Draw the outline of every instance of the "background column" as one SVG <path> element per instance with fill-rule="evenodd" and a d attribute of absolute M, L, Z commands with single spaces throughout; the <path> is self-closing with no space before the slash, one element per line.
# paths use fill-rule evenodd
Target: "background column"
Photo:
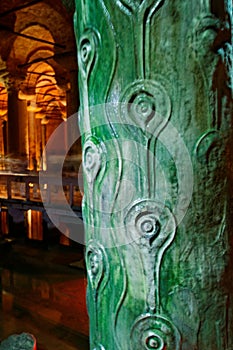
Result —
<path fill-rule="evenodd" d="M 12 86 L 8 91 L 8 141 L 7 152 L 9 157 L 13 160 L 18 160 L 19 162 L 18 166 L 25 170 L 27 168 L 28 148 L 28 125 L 27 104 L 27 100 L 18 100 L 18 91 Z"/>

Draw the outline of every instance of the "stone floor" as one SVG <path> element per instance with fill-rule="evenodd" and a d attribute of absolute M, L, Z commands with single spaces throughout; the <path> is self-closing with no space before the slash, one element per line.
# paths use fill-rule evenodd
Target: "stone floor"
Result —
<path fill-rule="evenodd" d="M 81 249 L 57 246 L 46 248 L 30 243 L 21 240 L 14 243 L 11 250 L 0 260 L 1 270 L 1 282 L 2 286 L 0 320 L 0 341 L 14 333 L 29 332 L 36 336 L 38 344 L 38 350 L 84 350 L 89 349 L 88 342 L 88 319 L 85 300 L 86 276 L 85 268 L 71 268 L 72 262 L 81 261 L 83 254 Z M 84 267 L 81 262 L 79 267 Z"/>

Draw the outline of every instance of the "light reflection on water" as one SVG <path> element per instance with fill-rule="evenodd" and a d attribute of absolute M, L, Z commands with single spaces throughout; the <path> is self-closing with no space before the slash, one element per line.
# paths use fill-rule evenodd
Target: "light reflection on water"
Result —
<path fill-rule="evenodd" d="M 49 350 L 53 349 L 60 350 L 84 350 L 88 349 L 88 318 L 86 309 L 85 294 L 86 279 L 84 270 L 73 269 L 67 265 L 60 266 L 49 264 L 46 268 L 42 261 L 33 266 L 38 250 L 27 250 L 27 256 L 21 256 L 21 263 L 16 264 L 16 261 L 9 260 L 4 267 L 0 269 L 1 308 L 0 313 L 0 340 L 3 340 L 11 334 L 25 332 L 33 333 L 42 347 L 37 350 Z M 49 253 L 41 252 L 42 260 L 44 255 Z M 21 247 L 21 253 L 26 249 Z M 60 257 L 53 253 L 57 259 Z M 12 257 L 12 251 L 9 256 Z M 14 247 L 13 250 L 18 249 Z M 67 255 L 66 259 L 69 260 Z"/>

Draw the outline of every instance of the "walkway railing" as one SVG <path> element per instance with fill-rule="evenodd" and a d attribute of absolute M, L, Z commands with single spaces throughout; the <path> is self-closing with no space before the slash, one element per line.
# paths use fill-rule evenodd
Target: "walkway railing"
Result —
<path fill-rule="evenodd" d="M 11 206 L 14 204 L 26 209 L 38 209 L 43 206 L 40 187 L 39 178 L 38 174 L 27 174 L 0 172 L 0 202 L 1 206 Z M 81 205 L 82 195 L 79 186 L 79 177 L 64 177 L 62 180 L 62 189 L 59 183 L 59 179 L 55 176 L 54 177 L 50 177 L 43 181 L 42 190 L 44 191 L 43 198 L 46 196 L 46 205 L 53 205 L 62 206 L 62 202 L 64 202 L 64 195 L 71 208 L 75 211 L 81 211 Z"/>

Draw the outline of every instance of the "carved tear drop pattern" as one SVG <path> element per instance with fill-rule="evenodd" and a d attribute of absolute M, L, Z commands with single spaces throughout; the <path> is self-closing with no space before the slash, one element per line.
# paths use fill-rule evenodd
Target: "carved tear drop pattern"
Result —
<path fill-rule="evenodd" d="M 86 252 L 86 260 L 87 270 L 92 289 L 96 292 L 98 290 L 102 281 L 107 279 L 108 275 L 108 264 L 106 254 L 104 249 L 100 244 L 93 241 L 90 241 L 87 247 Z M 104 282 L 103 285 L 104 287 Z"/>
<path fill-rule="evenodd" d="M 146 239 L 149 244 L 158 245 L 158 248 L 163 246 L 167 240 L 169 245 L 170 240 L 174 238 L 175 233 L 176 229 L 176 225 L 174 217 L 168 208 L 160 203 L 152 200 L 142 200 L 134 203 L 128 212 L 125 219 L 126 226 L 127 232 L 136 243 L 141 244 L 141 241 Z"/>
<path fill-rule="evenodd" d="M 101 163 L 102 159 L 101 154 L 102 156 L 103 151 L 98 143 L 98 140 L 93 137 L 90 138 L 92 139 L 87 140 L 84 146 L 83 151 L 83 166 L 86 176 L 88 183 L 93 183 L 97 176 L 97 175 L 101 168 Z"/>
<path fill-rule="evenodd" d="M 135 123 L 152 134 L 156 131 L 155 137 L 165 127 L 169 119 L 171 111 L 171 103 L 168 95 L 162 84 L 155 83 L 156 87 L 153 93 L 151 87 L 137 81 L 127 88 L 121 102 L 127 104 L 122 109 L 122 119 L 127 122 L 131 122 Z M 162 260 L 162 254 L 172 241 L 175 235 L 175 225 L 171 224 L 170 228 L 164 224 L 161 215 L 156 215 L 152 207 L 144 205 L 137 203 L 138 209 L 135 204 L 131 218 L 127 218 L 127 222 L 132 230 L 129 231 L 135 239 L 139 238 L 139 244 L 143 241 L 148 243 L 148 246 L 153 246 L 156 257 L 153 265 L 152 264 L 153 257 L 151 253 L 151 261 L 144 256 L 145 265 L 155 266 L 157 271 Z M 131 350 L 148 349 L 177 350 L 181 348 L 179 332 L 168 320 L 159 315 L 153 314 L 148 314 L 144 316 L 140 316 L 133 326 L 131 336 L 129 342 L 133 342 L 130 346 Z M 103 281 L 105 275 L 104 270 L 104 256 L 101 249 L 97 250 L 91 248 L 89 256 L 88 271 L 93 288 L 98 288 Z M 95 57 L 96 48 L 84 36 L 84 40 L 80 42 L 79 55 L 81 62 L 80 68 L 84 75 L 88 76 Z M 196 148 L 196 155 L 201 164 L 205 164 L 209 162 L 215 141 L 209 143 L 208 139 L 211 139 L 212 135 L 207 135 L 205 139 L 200 139 Z M 202 43 L 206 46 L 212 43 L 212 37 L 215 36 L 215 28 L 210 26 L 206 28 L 202 33 L 195 32 L 197 39 L 200 33 L 200 40 L 192 40 L 194 43 L 193 47 L 196 51 L 197 58 L 202 62 L 200 46 Z M 122 5 L 135 14 L 140 11 L 146 15 L 151 11 L 144 12 L 142 11 L 152 5 L 152 1 L 140 0 L 116 0 L 115 2 Z M 96 177 L 101 167 L 101 159 L 96 162 L 100 165 L 95 167 L 96 163 L 92 157 L 92 148 L 88 148 L 86 156 L 86 173 L 89 174 L 90 181 Z M 141 26 L 141 32 L 146 32 L 145 27 L 146 18 L 143 18 L 144 22 L 144 27 L 139 21 L 139 26 Z M 104 348 L 100 345 L 93 350 L 102 349 Z M 212 65 L 201 67 L 204 73 L 206 72 L 202 67 L 212 67 Z M 146 43 L 146 35 L 141 42 Z M 206 63 L 205 55 L 203 55 L 203 62 Z M 158 258 L 158 252 L 162 250 L 161 254 Z M 140 53 L 140 44 L 137 51 Z M 157 1 L 157 4 L 162 3 L 162 1 Z M 143 212 L 141 216 L 137 213 Z M 134 105 L 129 108 L 129 104 Z M 114 9 L 114 1 L 112 7 Z M 137 33 L 141 33 L 138 29 Z"/>
<path fill-rule="evenodd" d="M 206 117 L 205 117 L 208 122 L 208 127 L 215 126 L 219 127 L 222 120 L 214 120 L 217 118 L 213 114 L 212 106 L 213 104 L 213 95 L 207 93 L 213 83 L 212 78 L 210 79 L 213 73 L 214 65 L 216 69 L 219 61 L 219 53 L 222 52 L 222 47 L 224 44 L 226 39 L 222 34 L 222 30 L 218 30 L 223 26 L 219 19 L 209 13 L 203 13 L 201 16 L 193 19 L 193 23 L 190 27 L 192 31 L 187 35 L 188 39 L 188 44 L 191 49 L 187 52 L 192 55 L 190 55 L 190 64 L 195 66 L 199 71 L 197 75 L 199 78 L 197 82 L 197 86 L 199 85 L 203 90 L 202 94 L 205 94 L 207 104 Z"/>
<path fill-rule="evenodd" d="M 181 342 L 180 334 L 174 325 L 167 319 L 159 315 L 154 315 L 146 314 L 139 317 L 135 322 L 132 328 L 131 335 L 131 350 L 148 350 L 152 349 L 163 350 L 179 350 Z"/>
<path fill-rule="evenodd" d="M 81 71 L 83 76 L 87 79 L 94 61 L 96 53 L 96 43 L 98 42 L 96 33 L 92 30 L 88 29 L 82 36 L 79 41 L 78 48 L 78 57 L 79 67 Z"/>
<path fill-rule="evenodd" d="M 143 130 L 150 132 L 151 134 L 158 133 L 165 127 L 169 119 L 171 112 L 171 102 L 166 90 L 162 84 L 157 81 L 142 80 L 138 80 L 128 86 L 122 96 L 120 100 L 121 102 L 120 106 L 121 110 L 120 112 L 122 120 L 127 123 L 132 123 L 137 125 Z"/>
<path fill-rule="evenodd" d="M 221 139 L 218 131 L 214 130 L 209 130 L 201 136 L 196 145 L 195 151 L 197 159 L 200 163 L 204 165 L 208 165 L 212 163 L 215 164 L 219 163 L 223 159 L 222 154 L 223 151 L 222 148 L 223 141 Z"/>
<path fill-rule="evenodd" d="M 192 32 L 189 38 L 189 44 L 194 50 L 194 52 L 197 56 L 205 52 L 205 51 L 202 50 L 202 46 L 204 46 L 210 49 L 213 44 L 217 34 L 217 31 L 220 26 L 220 24 L 219 19 L 209 14 L 204 14 L 199 18 L 195 18 L 195 24 L 193 29 L 192 27 Z"/>
<path fill-rule="evenodd" d="M 155 312 L 159 312 L 160 308 L 160 291 L 159 287 L 160 281 L 160 267 L 164 253 L 174 239 L 176 230 L 176 224 L 174 216 L 168 208 L 157 202 L 147 199 L 149 200 L 144 200 L 134 203 L 126 215 L 125 220 L 125 225 L 128 235 L 130 235 L 130 239 L 136 243 L 140 248 L 141 253 L 140 256 L 144 267 L 145 279 L 147 288 L 146 309 L 145 311 Z"/>

